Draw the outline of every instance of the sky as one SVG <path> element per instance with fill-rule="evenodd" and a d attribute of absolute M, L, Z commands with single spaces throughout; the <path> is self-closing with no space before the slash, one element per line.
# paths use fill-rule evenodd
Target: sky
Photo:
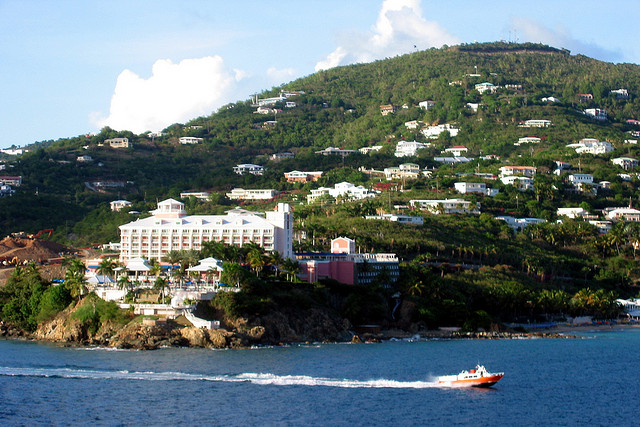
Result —
<path fill-rule="evenodd" d="M 27 145 L 37 141 L 54 140 L 98 131 L 104 127 L 135 132 L 158 131 L 174 123 L 184 123 L 196 117 L 208 115 L 227 103 L 250 99 L 252 95 L 323 69 L 386 58 L 445 45 L 495 41 L 540 42 L 608 62 L 640 64 L 640 27 L 627 18 L 640 14 L 640 3 L 636 0 L 615 0 L 603 6 L 601 1 L 583 0 L 497 0 L 481 3 L 469 0 L 274 0 L 172 0 L 139 1 L 135 0 L 0 0 L 0 148 Z"/>

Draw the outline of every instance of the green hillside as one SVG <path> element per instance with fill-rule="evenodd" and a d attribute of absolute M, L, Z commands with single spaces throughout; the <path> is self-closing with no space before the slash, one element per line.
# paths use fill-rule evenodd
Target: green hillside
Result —
<path fill-rule="evenodd" d="M 511 312 L 491 311 L 494 316 L 518 317 L 518 310 L 545 291 L 563 289 L 571 295 L 585 288 L 615 291 L 618 296 L 635 295 L 634 285 L 640 278 L 636 257 L 640 228 L 633 224 L 618 223 L 608 235 L 599 235 L 595 227 L 581 220 L 555 224 L 557 207 L 583 206 L 594 213 L 606 207 L 636 205 L 638 200 L 638 179 L 633 172 L 627 181 L 619 176 L 623 171 L 609 160 L 621 156 L 638 157 L 638 145 L 624 143 L 638 127 L 626 121 L 640 118 L 640 66 L 606 63 L 543 45 L 494 43 L 445 47 L 378 61 L 322 71 L 260 94 L 259 98 L 278 96 L 281 91 L 298 93 L 287 100 L 297 103 L 293 108 L 277 102 L 278 113 L 257 114 L 251 100 L 229 105 L 211 115 L 168 127 L 160 138 L 104 129 L 97 135 L 76 137 L 34 145 L 31 152 L 11 161 L 6 174 L 23 176 L 23 184 L 14 196 L 0 199 L 0 234 L 55 228 L 54 239 L 79 246 L 118 240 L 117 226 L 137 216 L 109 211 L 108 201 L 127 198 L 142 215 L 165 197 L 177 198 L 182 191 L 211 191 L 210 201 L 186 200 L 188 213 L 221 213 L 233 205 L 223 194 L 233 188 L 272 188 L 285 192 L 280 198 L 295 203 L 296 227 L 308 235 L 295 243 L 298 250 L 327 250 L 329 239 L 342 235 L 354 238 L 363 251 L 396 251 L 406 263 L 401 287 L 422 303 L 424 321 L 463 301 L 473 314 L 503 298 L 514 298 L 502 306 L 517 307 Z M 424 226 L 408 228 L 399 224 L 362 219 L 365 213 L 394 212 L 395 205 L 407 205 L 410 199 L 457 197 L 452 187 L 456 181 L 484 181 L 464 174 L 475 172 L 495 174 L 504 165 L 536 166 L 535 190 L 519 191 L 496 180 L 486 180 L 487 185 L 501 191 L 494 199 L 470 194 L 463 197 L 481 206 L 481 216 L 417 214 L 425 216 Z M 384 179 L 366 176 L 359 168 L 382 170 L 409 161 L 433 170 L 432 177 L 396 183 L 374 200 L 316 205 L 301 204 L 311 189 L 344 181 L 370 186 Z M 429 125 L 449 123 L 461 129 L 455 138 L 445 131 L 415 158 L 395 158 L 392 151 L 401 139 L 428 142 L 420 132 L 406 128 L 405 123 L 414 119 Z M 595 182 L 610 181 L 610 188 L 593 193 L 572 191 L 564 175 L 552 175 L 555 160 L 572 164 L 571 172 L 592 173 Z M 457 144 L 469 147 L 468 158 L 495 155 L 500 158 L 449 166 L 434 161 L 441 151 Z M 611 142 L 616 150 L 602 155 L 579 154 L 565 146 L 587 137 Z M 493 216 L 539 217 L 550 221 L 516 234 Z M 314 153 L 329 146 L 354 149 L 381 144 L 384 148 L 369 155 L 323 156 Z M 324 171 L 322 180 L 304 184 L 287 184 L 282 173 L 293 170 Z M 268 168 L 263 176 L 239 176 L 231 168 L 238 163 L 258 163 Z M 124 186 L 103 192 L 93 191 L 87 181 L 121 181 Z M 102 145 L 105 138 L 128 137 L 133 145 L 126 150 Z M 547 128 L 524 128 L 519 125 L 528 119 L 548 119 L 554 124 Z M 609 119 L 599 122 L 582 113 L 589 108 L 605 109 Z M 499 87 L 494 93 L 479 94 L 474 85 L 487 81 Z M 539 144 L 513 145 L 519 138 L 534 135 L 542 139 Z M 181 145 L 177 140 L 186 135 L 204 139 L 199 145 Z M 288 150 L 296 157 L 273 162 L 268 155 Z M 386 103 L 399 107 L 395 114 L 383 116 L 379 108 Z M 268 203 L 247 203 L 247 209 L 266 210 L 274 205 Z M 629 99 L 618 99 L 611 90 L 628 89 Z M 422 100 L 435 100 L 435 106 L 427 110 L 417 107 Z M 90 155 L 92 162 L 77 162 L 77 156 Z M 543 102 L 542 97 L 557 97 L 560 102 Z M 592 99 L 581 99 L 580 94 L 592 94 Z M 479 103 L 477 113 L 467 106 Z M 440 300 L 436 307 L 426 300 Z"/>

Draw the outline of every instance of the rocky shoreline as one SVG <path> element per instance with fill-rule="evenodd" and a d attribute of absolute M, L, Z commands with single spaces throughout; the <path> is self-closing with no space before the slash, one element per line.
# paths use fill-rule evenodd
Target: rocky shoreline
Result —
<path fill-rule="evenodd" d="M 41 327 L 34 333 L 28 333 L 10 324 L 0 322 L 0 338 L 57 343 L 64 346 L 93 346 L 137 350 L 151 350 L 166 347 L 179 347 L 225 349 L 240 349 L 258 346 L 271 346 L 309 343 L 309 341 L 272 342 L 263 340 L 265 332 L 264 327 L 256 326 L 242 332 L 219 329 L 209 329 L 174 325 L 163 322 L 155 324 L 131 323 L 116 331 L 108 325 L 104 325 L 94 335 L 72 327 L 59 328 L 48 322 L 46 329 Z M 312 341 L 327 343 L 345 342 L 358 343 L 376 343 L 393 340 L 493 339 L 533 339 L 537 338 L 560 339 L 580 338 L 574 334 L 551 331 L 547 332 L 479 332 L 433 331 L 429 330 L 412 333 L 395 329 L 390 329 L 375 333 L 352 334 L 351 339 Z"/>

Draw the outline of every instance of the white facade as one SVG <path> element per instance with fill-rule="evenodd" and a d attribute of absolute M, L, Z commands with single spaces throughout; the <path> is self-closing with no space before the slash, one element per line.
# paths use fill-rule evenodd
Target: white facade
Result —
<path fill-rule="evenodd" d="M 446 214 L 459 213 L 472 213 L 476 214 L 480 212 L 477 208 L 471 209 L 471 202 L 463 199 L 454 199 L 432 200 L 416 199 L 409 202 L 412 207 L 416 207 L 430 212 L 435 214 L 442 213 Z"/>
<path fill-rule="evenodd" d="M 368 154 L 374 151 L 379 151 L 383 148 L 382 147 L 381 145 L 374 145 L 376 146 L 363 147 L 357 150 L 361 153 L 364 154 Z"/>
<path fill-rule="evenodd" d="M 455 146 L 445 149 L 442 153 L 444 154 L 449 153 L 453 155 L 454 157 L 458 157 L 462 156 L 463 153 L 467 153 L 468 152 L 468 148 L 464 146 Z"/>
<path fill-rule="evenodd" d="M 626 170 L 634 168 L 638 166 L 638 160 L 636 159 L 631 158 L 627 157 L 618 157 L 620 158 L 615 158 L 611 160 L 614 164 L 619 166 Z"/>
<path fill-rule="evenodd" d="M 575 186 L 582 184 L 593 184 L 593 175 L 589 174 L 571 174 L 568 178 L 570 183 Z"/>
<path fill-rule="evenodd" d="M 519 146 L 526 143 L 539 143 L 541 142 L 541 138 L 533 136 L 529 136 L 525 137 L 518 138 L 518 142 L 514 143 L 514 145 Z"/>
<path fill-rule="evenodd" d="M 196 199 L 203 200 L 208 200 L 210 195 L 208 192 L 182 192 L 181 191 L 180 196 L 181 199 L 185 199 L 191 197 L 195 197 Z"/>
<path fill-rule="evenodd" d="M 425 101 L 419 102 L 418 106 L 420 107 L 428 110 L 430 108 L 435 106 L 436 102 L 431 100 L 427 100 Z"/>
<path fill-rule="evenodd" d="M 250 189 L 234 188 L 230 193 L 226 193 L 227 197 L 232 200 L 268 200 L 274 197 L 280 193 L 274 189 Z"/>
<path fill-rule="evenodd" d="M 476 193 L 485 195 L 493 197 L 498 194 L 499 190 L 495 189 L 487 188 L 485 183 L 459 182 L 458 182 L 454 183 L 454 187 L 459 193 L 463 194 L 472 193 Z"/>
<path fill-rule="evenodd" d="M 565 216 L 571 219 L 582 217 L 588 214 L 589 213 L 582 208 L 580 207 L 569 207 L 567 208 L 558 208 L 557 211 L 557 215 L 558 217 Z"/>
<path fill-rule="evenodd" d="M 132 205 L 132 203 L 126 200 L 116 200 L 110 202 L 110 207 L 111 211 L 119 211 L 124 208 L 128 207 Z"/>
<path fill-rule="evenodd" d="M 128 138 L 111 138 L 113 139 L 108 139 L 104 141 L 104 143 L 109 145 L 113 148 L 126 148 L 130 147 Z"/>
<path fill-rule="evenodd" d="M 483 82 L 483 83 L 476 84 L 474 88 L 480 93 L 482 94 L 485 92 L 494 93 L 498 88 L 498 87 L 491 83 L 487 82 Z"/>
<path fill-rule="evenodd" d="M 610 152 L 614 150 L 614 149 L 611 143 L 604 141 L 599 141 L 595 139 L 591 138 L 586 138 L 581 140 L 578 143 L 566 145 L 568 146 L 566 147 L 575 149 L 576 153 L 583 153 L 596 155 L 601 154 L 605 154 Z"/>
<path fill-rule="evenodd" d="M 535 176 L 537 171 L 536 167 L 522 166 L 504 166 L 499 169 L 500 171 L 500 178 L 508 176 L 519 175 L 527 177 L 531 177 Z"/>
<path fill-rule="evenodd" d="M 307 197 L 308 203 L 312 203 L 322 196 L 328 195 L 334 198 L 342 197 L 356 200 L 360 200 L 374 197 L 380 193 L 380 191 L 368 189 L 362 186 L 357 186 L 347 182 L 342 182 L 335 185 L 334 188 L 322 187 L 310 191 L 312 192 Z"/>
<path fill-rule="evenodd" d="M 171 250 L 200 250 L 204 242 L 211 241 L 218 241 L 237 246 L 253 242 L 259 245 L 269 252 L 278 251 L 284 258 L 292 258 L 293 217 L 290 206 L 284 203 L 278 203 L 277 211 L 267 212 L 263 215 L 236 208 L 225 215 L 187 215 L 184 209 L 184 204 L 172 199 L 159 202 L 157 210 L 152 211 L 152 216 L 120 226 L 121 242 L 120 262 L 125 263 L 134 258 L 154 259 L 159 260 Z"/>
<path fill-rule="evenodd" d="M 424 218 L 420 216 L 401 215 L 391 214 L 381 214 L 379 215 L 369 215 L 365 216 L 365 219 L 382 220 L 401 223 L 405 224 L 420 225 L 424 224 Z"/>
<path fill-rule="evenodd" d="M 265 169 L 263 166 L 252 164 L 240 164 L 232 168 L 236 174 L 243 175 L 249 173 L 256 175 L 263 175 Z"/>
<path fill-rule="evenodd" d="M 418 150 L 429 147 L 432 144 L 428 143 L 423 143 L 415 141 L 398 141 L 395 152 L 395 157 L 402 157 L 415 156 Z"/>
<path fill-rule="evenodd" d="M 500 178 L 501 182 L 506 185 L 513 185 L 521 191 L 532 190 L 534 189 L 534 180 L 530 178 L 521 176 L 505 176 Z"/>
<path fill-rule="evenodd" d="M 429 126 L 422 130 L 421 132 L 425 137 L 430 138 L 437 138 L 442 132 L 448 131 L 452 137 L 456 137 L 459 132 L 459 128 L 456 127 L 450 124 L 441 124 L 434 126 Z"/>
<path fill-rule="evenodd" d="M 547 221 L 545 219 L 537 218 L 517 218 L 509 216 L 499 216 L 494 219 L 505 221 L 509 227 L 516 231 L 521 231 L 525 229 L 528 225 L 544 223 Z"/>
<path fill-rule="evenodd" d="M 191 144 L 198 144 L 202 142 L 203 142 L 203 138 L 191 137 L 180 137 L 179 139 L 179 143 L 184 145 Z"/>
<path fill-rule="evenodd" d="M 384 172 L 386 180 L 397 179 L 417 179 L 420 173 L 420 169 L 419 165 L 411 163 L 400 164 L 399 167 L 384 168 Z"/>
<path fill-rule="evenodd" d="M 533 120 L 528 120 L 523 123 L 520 127 L 537 127 L 541 128 L 548 127 L 552 126 L 552 122 L 549 120 L 535 119 L 531 119 Z"/>
<path fill-rule="evenodd" d="M 593 109 L 588 109 L 584 110 L 584 114 L 592 118 L 602 121 L 607 120 L 607 113 L 605 110 L 596 108 L 591 108 Z"/>
<path fill-rule="evenodd" d="M 404 124 L 408 129 L 417 129 L 422 128 L 425 124 L 424 122 L 416 120 L 412 120 L 414 121 L 409 121 Z"/>

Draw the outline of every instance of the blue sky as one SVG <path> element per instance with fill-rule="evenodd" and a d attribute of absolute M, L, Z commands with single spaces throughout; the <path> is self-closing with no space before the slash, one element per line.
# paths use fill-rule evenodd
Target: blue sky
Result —
<path fill-rule="evenodd" d="M 470 1 L 391 0 L 255 1 L 182 0 L 178 1 L 0 0 L 0 148 L 94 132 L 105 126 L 137 132 L 152 131 L 210 113 L 226 103 L 247 99 L 255 93 L 329 67 L 390 57 L 420 49 L 461 43 L 503 40 L 541 42 L 606 61 L 640 63 L 639 29 L 628 17 L 639 16 L 640 2 L 628 0 L 606 3 L 588 0 L 494 1 L 481 3 Z"/>

